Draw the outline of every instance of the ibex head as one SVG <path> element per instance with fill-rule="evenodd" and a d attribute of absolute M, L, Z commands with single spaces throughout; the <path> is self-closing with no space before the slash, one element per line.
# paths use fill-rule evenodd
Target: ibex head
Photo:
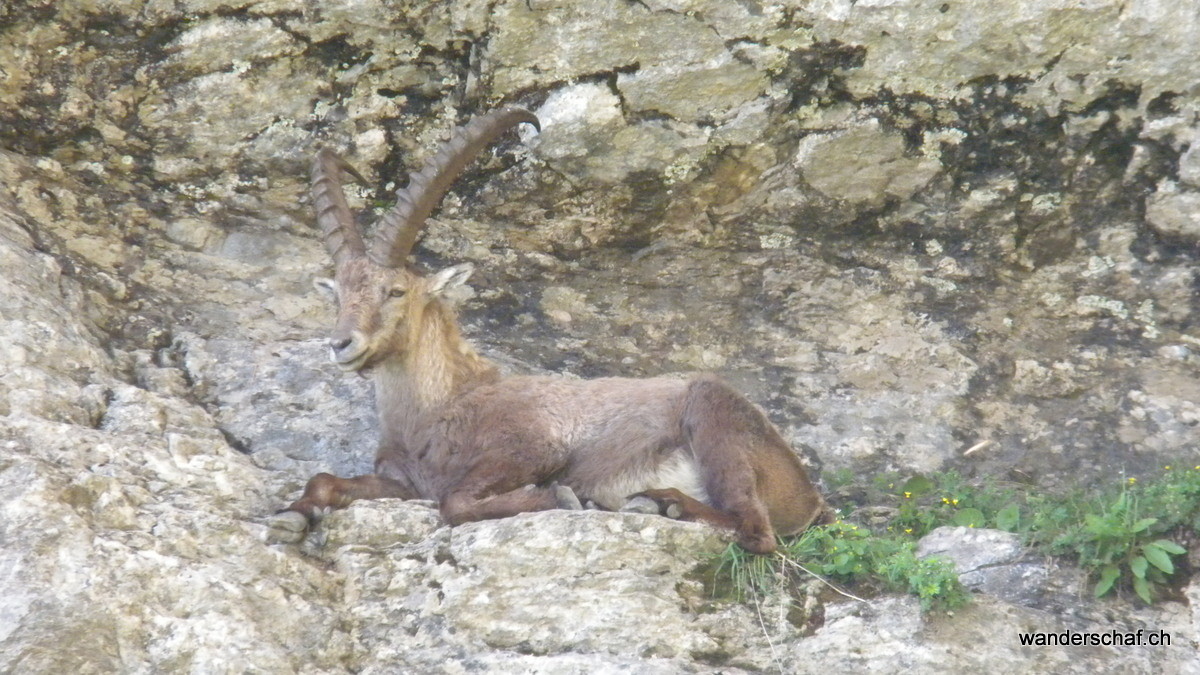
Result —
<path fill-rule="evenodd" d="M 383 359 L 408 352 L 425 315 L 445 292 L 464 283 L 472 271 L 471 265 L 456 265 L 429 276 L 421 275 L 406 262 L 423 224 L 458 175 L 480 151 L 506 130 L 524 121 L 539 127 L 537 117 L 521 108 L 504 108 L 480 117 L 455 130 L 450 139 L 398 193 L 396 205 L 378 221 L 369 251 L 341 190 L 341 174 L 343 170 L 362 180 L 353 168 L 327 148 L 318 151 L 312 170 L 312 194 L 322 237 L 336 264 L 335 279 L 317 279 L 317 287 L 331 291 L 338 304 L 338 318 L 329 340 L 332 360 L 345 371 L 358 371 L 378 364 Z"/>

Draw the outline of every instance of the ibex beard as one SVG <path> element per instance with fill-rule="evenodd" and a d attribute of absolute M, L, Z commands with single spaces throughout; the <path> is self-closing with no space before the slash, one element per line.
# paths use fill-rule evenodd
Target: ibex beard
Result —
<path fill-rule="evenodd" d="M 320 516 L 355 500 L 390 497 L 433 499 L 449 525 L 557 508 L 578 508 L 582 500 L 615 511 L 633 497 L 674 518 L 704 522 L 732 531 L 743 548 L 760 554 L 776 549 L 776 536 L 801 532 L 830 512 L 793 451 L 759 409 L 716 377 L 584 380 L 535 376 L 503 376 L 464 339 L 446 294 L 466 282 L 473 268 L 463 264 L 424 276 L 406 262 L 425 220 L 457 176 L 480 150 L 517 123 L 539 124 L 532 112 L 507 107 L 477 118 L 456 132 L 397 195 L 397 204 L 378 222 L 369 250 L 341 190 L 342 170 L 358 175 L 330 150 L 319 151 L 312 170 L 312 195 L 323 239 L 335 262 L 335 279 L 316 282 L 335 297 L 339 314 L 328 343 L 333 361 L 345 371 L 369 375 L 374 381 L 381 437 L 373 474 L 348 479 L 320 473 L 309 481 L 302 496 L 271 520 L 275 539 L 297 541 Z"/>

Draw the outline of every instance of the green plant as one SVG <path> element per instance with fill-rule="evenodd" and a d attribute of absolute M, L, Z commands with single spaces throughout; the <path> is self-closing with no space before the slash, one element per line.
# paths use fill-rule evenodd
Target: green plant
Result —
<path fill-rule="evenodd" d="M 1166 465 L 1161 478 L 1141 487 L 1141 498 L 1144 510 L 1148 513 L 1154 513 L 1158 518 L 1158 523 L 1151 527 L 1152 531 L 1167 531 L 1180 527 L 1200 532 L 1200 466 L 1182 470 Z"/>
<path fill-rule="evenodd" d="M 1058 543 L 1077 552 L 1081 565 L 1093 572 L 1098 578 L 1093 590 L 1095 597 L 1101 597 L 1113 589 L 1118 580 L 1127 580 L 1137 595 L 1148 604 L 1153 602 L 1154 588 L 1166 583 L 1167 577 L 1176 571 L 1170 556 L 1185 554 L 1187 550 L 1170 540 L 1163 538 L 1151 539 L 1154 535 L 1151 528 L 1159 522 L 1158 517 L 1142 517 L 1145 512 L 1140 506 L 1139 495 L 1130 487 L 1123 490 L 1111 505 L 1100 508 L 1098 513 L 1085 513 L 1082 522 L 1063 535 Z"/>
<path fill-rule="evenodd" d="M 951 563 L 935 558 L 918 559 L 915 554 L 915 539 L 907 535 L 887 534 L 879 535 L 855 523 L 839 521 L 829 525 L 813 528 L 786 544 L 783 550 L 787 558 L 800 561 L 813 573 L 851 583 L 873 580 L 882 581 L 886 589 L 908 591 L 918 596 L 926 609 L 936 606 L 952 609 L 966 603 L 968 597 Z"/>
<path fill-rule="evenodd" d="M 1134 477 L 1089 493 L 1077 489 L 1063 494 L 1041 494 L 1028 490 L 1017 490 L 987 481 L 970 484 L 954 471 L 906 480 L 898 497 L 898 521 L 914 531 L 923 533 L 942 524 L 994 527 L 1020 534 L 1032 549 L 1072 559 L 1091 573 L 1097 598 L 1119 588 L 1131 588 L 1138 597 L 1150 604 L 1177 569 L 1172 558 L 1187 552 L 1171 536 L 1184 528 L 1200 532 L 1200 467 L 1175 471 L 1168 465 L 1160 477 L 1140 483 Z"/>
<path fill-rule="evenodd" d="M 732 596 L 739 600 L 760 595 L 775 587 L 781 577 L 795 583 L 809 576 L 865 587 L 912 592 L 920 598 L 923 608 L 954 608 L 966 603 L 968 596 L 950 563 L 937 559 L 918 559 L 915 555 L 915 541 L 911 536 L 887 533 L 879 536 L 866 528 L 853 523 L 839 521 L 828 525 L 811 528 L 802 535 L 783 542 L 783 546 L 773 556 L 754 556 L 731 544 L 719 557 L 714 578 L 726 580 Z"/>
<path fill-rule="evenodd" d="M 1166 466 L 1161 476 L 1140 482 L 1132 477 L 1100 490 L 1045 494 L 1022 486 L 984 479 L 971 482 L 955 471 L 906 477 L 895 474 L 880 474 L 858 490 L 866 504 L 893 506 L 895 515 L 876 532 L 858 524 L 843 521 L 811 529 L 801 536 L 784 542 L 776 556 L 753 556 L 732 545 L 722 556 L 717 573 L 739 598 L 778 588 L 780 581 L 808 574 L 846 584 L 855 589 L 906 590 L 920 597 L 924 606 L 954 607 L 968 598 L 947 562 L 914 557 L 915 540 L 942 525 L 990 527 L 1018 533 L 1032 550 L 1071 559 L 1092 574 L 1094 595 L 1098 597 L 1126 587 L 1148 604 L 1160 595 L 1178 569 L 1175 558 L 1187 552 L 1176 540 L 1185 531 L 1200 532 L 1200 466 L 1183 470 Z M 854 476 L 843 471 L 831 476 L 840 486 L 852 485 Z"/>
<path fill-rule="evenodd" d="M 897 516 L 892 524 L 893 528 L 915 536 L 922 536 L 937 527 L 948 525 L 971 527 L 992 527 L 1013 531 L 1020 525 L 1019 498 L 1016 491 L 1010 488 L 1002 488 L 990 483 L 970 483 L 954 470 L 927 476 L 917 475 L 901 482 L 894 478 L 886 483 L 897 504 Z"/>

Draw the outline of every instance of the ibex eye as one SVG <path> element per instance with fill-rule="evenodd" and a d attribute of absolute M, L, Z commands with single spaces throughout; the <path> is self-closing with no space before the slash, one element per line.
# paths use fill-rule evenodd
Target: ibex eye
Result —
<path fill-rule="evenodd" d="M 388 297 L 393 298 L 399 298 L 404 296 L 406 292 L 406 289 L 396 288 L 392 288 L 388 293 Z"/>

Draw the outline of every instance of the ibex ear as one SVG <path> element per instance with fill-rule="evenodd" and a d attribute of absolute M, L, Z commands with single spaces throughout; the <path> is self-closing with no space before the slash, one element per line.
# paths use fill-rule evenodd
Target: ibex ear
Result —
<path fill-rule="evenodd" d="M 330 300 L 336 302 L 337 298 L 337 283 L 332 279 L 319 277 L 313 279 L 313 286 Z"/>
<path fill-rule="evenodd" d="M 469 262 L 444 269 L 430 277 L 430 293 L 441 295 L 463 286 L 475 269 Z"/>

